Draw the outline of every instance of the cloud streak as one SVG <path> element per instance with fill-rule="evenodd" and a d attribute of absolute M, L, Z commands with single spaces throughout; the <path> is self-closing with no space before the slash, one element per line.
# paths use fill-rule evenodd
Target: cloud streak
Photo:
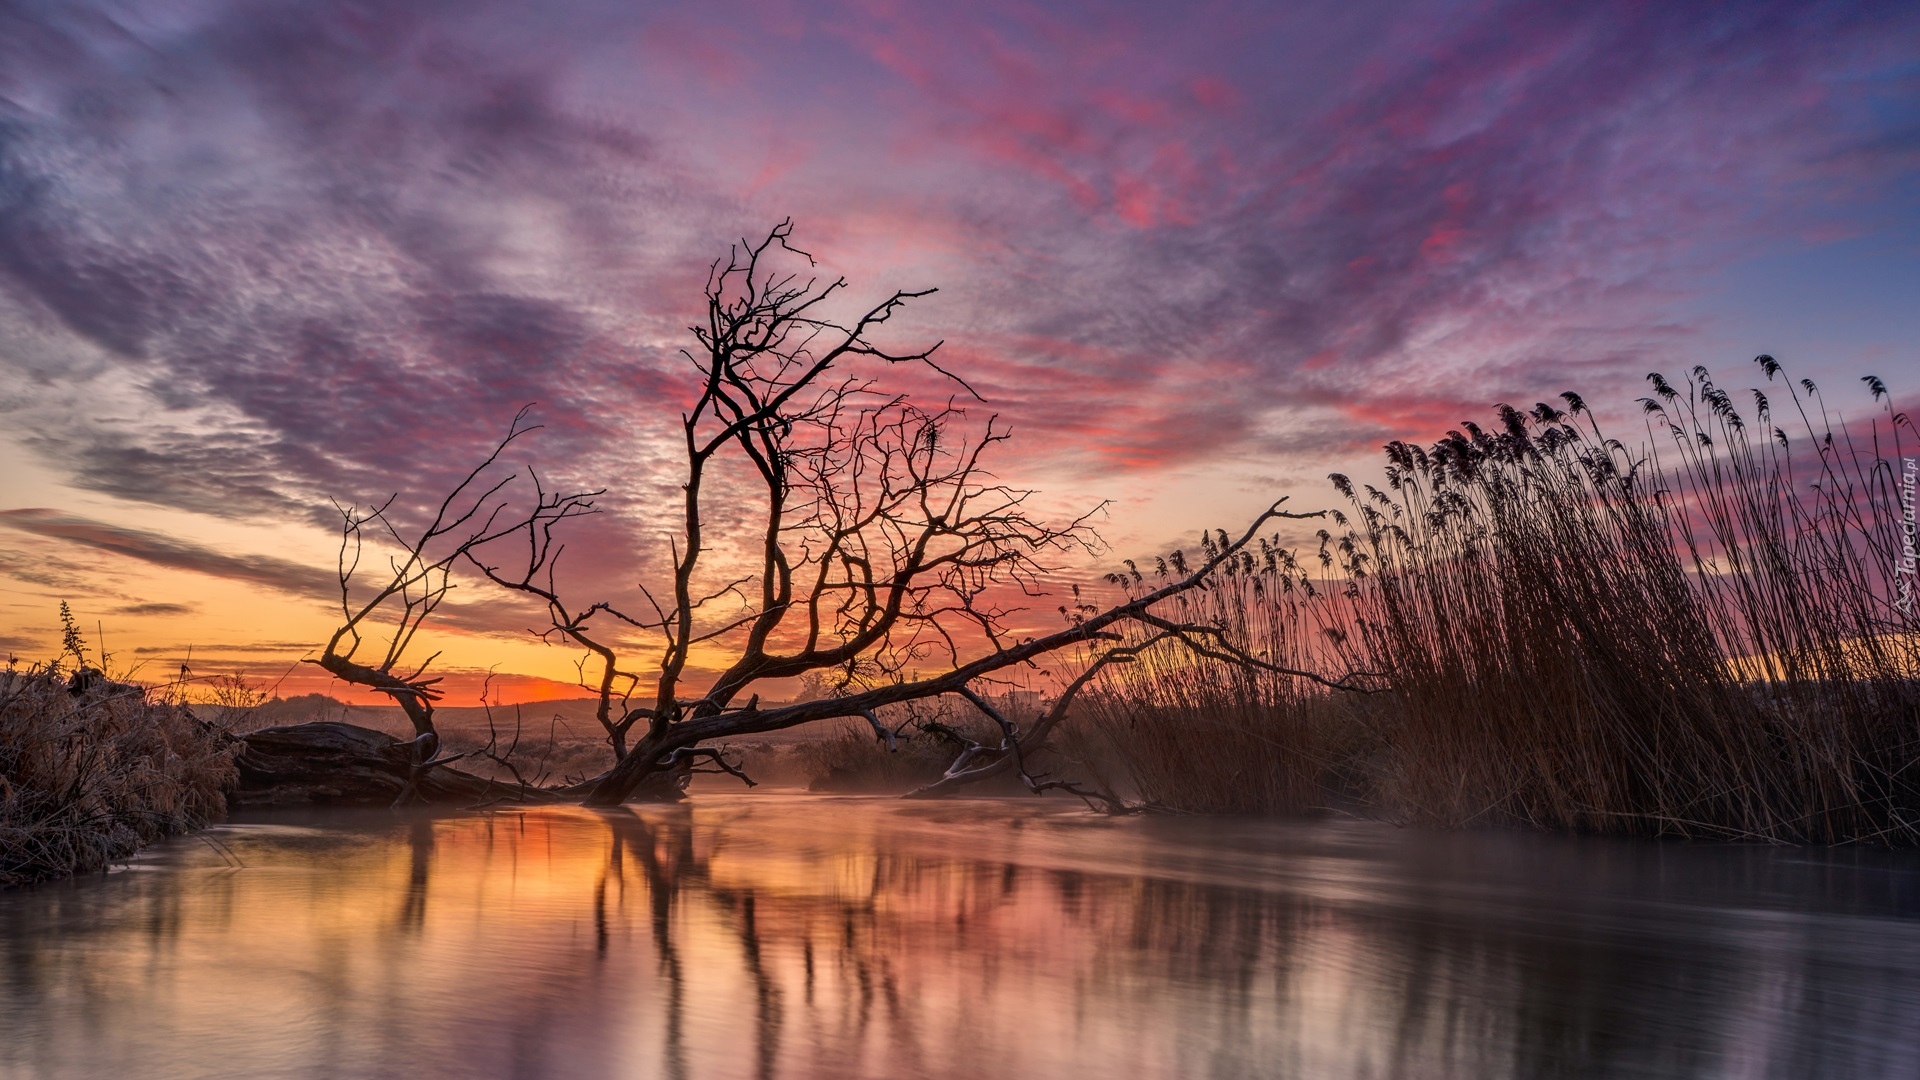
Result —
<path fill-rule="evenodd" d="M 0 526 L 41 537 L 142 561 L 153 565 L 239 581 L 306 598 L 318 598 L 337 591 L 337 582 L 328 574 L 294 562 L 263 554 L 228 554 L 155 532 L 107 524 L 42 508 L 0 510 Z M 179 608 L 171 604 L 159 607 Z"/>
<path fill-rule="evenodd" d="M 137 617 L 165 617 L 187 615 L 194 613 L 197 609 L 195 605 L 169 602 L 143 602 L 112 609 L 110 613 L 115 615 Z"/>

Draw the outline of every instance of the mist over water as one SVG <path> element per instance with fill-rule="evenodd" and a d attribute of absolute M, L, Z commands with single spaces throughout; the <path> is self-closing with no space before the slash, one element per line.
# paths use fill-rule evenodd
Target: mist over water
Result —
<path fill-rule="evenodd" d="M 0 1077 L 1473 1077 L 1882 1077 L 1920 1072 L 1920 857 L 1885 852 L 1643 843 L 1500 834 L 1434 835 L 1371 824 L 1097 818 L 1054 800 L 985 800 L 934 804 L 812 795 L 698 795 L 690 804 L 599 812 L 570 807 L 453 815 L 343 813 L 236 823 L 160 847 L 117 874 L 0 894 Z"/>

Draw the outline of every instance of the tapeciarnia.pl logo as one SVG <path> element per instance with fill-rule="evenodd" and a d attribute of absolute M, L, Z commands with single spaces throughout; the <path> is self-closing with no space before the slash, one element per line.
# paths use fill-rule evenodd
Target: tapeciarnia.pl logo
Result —
<path fill-rule="evenodd" d="M 1902 517 L 1902 550 L 1895 567 L 1896 606 L 1910 618 L 1915 612 L 1916 542 L 1916 517 L 1915 494 L 1916 478 L 1920 473 L 1920 464 L 1913 458 L 1904 456 L 1901 491 Z"/>

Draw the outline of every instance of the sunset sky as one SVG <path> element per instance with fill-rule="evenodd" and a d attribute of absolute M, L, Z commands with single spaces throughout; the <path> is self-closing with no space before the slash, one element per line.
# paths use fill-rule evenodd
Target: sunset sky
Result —
<path fill-rule="evenodd" d="M 1016 433 L 997 470 L 1062 515 L 1113 500 L 1102 530 L 1117 560 L 1191 543 L 1201 526 L 1236 527 L 1283 493 L 1302 509 L 1336 505 L 1329 470 L 1369 474 L 1384 439 L 1434 439 L 1464 419 L 1576 389 L 1626 426 L 1646 372 L 1708 365 L 1729 385 L 1751 385 L 1759 351 L 1820 382 L 1836 409 L 1866 408 L 1859 375 L 1880 375 L 1909 403 L 1920 386 L 1920 4 L 1279 4 L 631 3 L 78 3 L 0 3 L 0 649 L 31 662 L 57 653 L 61 599 L 124 669 L 248 673 L 291 694 L 328 686 L 296 662 L 326 639 L 339 501 L 426 500 L 476 461 L 526 402 L 544 426 L 523 454 L 556 480 L 612 489 L 575 562 L 622 584 L 656 569 L 677 475 L 671 440 L 685 384 L 674 366 L 713 256 L 791 215 L 798 242 L 869 302 L 897 288 L 940 287 L 888 332 L 897 345 L 934 342 Z M 566 695 L 573 655 L 530 640 L 527 613 L 467 589 L 434 642 L 462 695 L 491 666 L 515 697 Z"/>

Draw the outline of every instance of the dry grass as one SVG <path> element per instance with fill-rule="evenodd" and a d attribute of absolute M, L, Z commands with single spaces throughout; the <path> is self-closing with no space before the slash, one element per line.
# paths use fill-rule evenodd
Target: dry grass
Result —
<path fill-rule="evenodd" d="M 944 698 L 884 708 L 878 715 L 882 723 L 897 733 L 890 747 L 866 721 L 839 720 L 822 733 L 793 745 L 792 753 L 809 789 L 817 792 L 901 794 L 938 780 L 963 747 L 962 739 L 996 740 L 1000 737 L 987 721 L 958 699 Z M 979 794 L 1002 790 L 1003 786 L 987 785 Z"/>
<path fill-rule="evenodd" d="M 1360 730 L 1350 701 L 1295 679 L 1160 649 L 1112 671 L 1094 692 L 1083 695 L 1078 713 L 1063 731 L 1063 748 L 1071 756 L 1145 803 L 1185 812 L 1229 814 L 1288 814 L 1308 811 L 1347 786 L 1344 771 L 1356 755 L 1353 738 Z M 1288 552 L 1269 541 L 1258 557 L 1229 564 L 1207 590 L 1185 596 L 1175 613 L 1181 622 L 1226 626 L 1231 639 L 1255 655 L 1288 666 L 1326 668 L 1331 662 L 1324 647 L 1327 612 L 1313 583 L 1301 577 Z"/>
<path fill-rule="evenodd" d="M 1274 679 L 1168 659 L 1117 673 L 1093 700 L 1087 717 L 1147 798 L 1195 810 L 1296 810 L 1328 786 L 1356 789 L 1386 816 L 1453 825 L 1488 820 L 1597 832 L 1754 838 L 1792 842 L 1920 842 L 1920 621 L 1898 605 L 1903 460 L 1920 452 L 1911 422 L 1889 409 L 1853 430 L 1828 416 L 1810 382 L 1774 390 L 1796 433 L 1774 426 L 1772 403 L 1758 391 L 1746 413 L 1699 368 L 1679 388 L 1655 376 L 1646 448 L 1635 452 L 1599 431 L 1577 397 L 1525 413 L 1502 406 L 1494 431 L 1471 425 L 1428 447 L 1389 443 L 1386 491 L 1334 478 L 1355 508 L 1341 535 L 1322 532 L 1318 568 L 1274 547 L 1240 565 L 1188 615 L 1229 626 L 1253 649 L 1291 667 L 1382 672 L 1385 692 L 1344 702 Z"/>
<path fill-rule="evenodd" d="M 928 737 L 902 738 L 891 751 L 864 721 L 835 721 L 829 731 L 811 740 L 794 745 L 794 753 L 810 790 L 822 792 L 899 794 L 936 780 L 957 751 L 947 750 Z"/>
<path fill-rule="evenodd" d="M 153 698 L 141 687 L 115 682 L 84 668 L 76 691 L 56 666 L 0 671 L 0 887 L 99 869 L 157 838 L 194 829 L 225 812 L 224 790 L 235 780 L 232 758 L 240 745 L 218 728 L 200 721 L 183 705 Z"/>

